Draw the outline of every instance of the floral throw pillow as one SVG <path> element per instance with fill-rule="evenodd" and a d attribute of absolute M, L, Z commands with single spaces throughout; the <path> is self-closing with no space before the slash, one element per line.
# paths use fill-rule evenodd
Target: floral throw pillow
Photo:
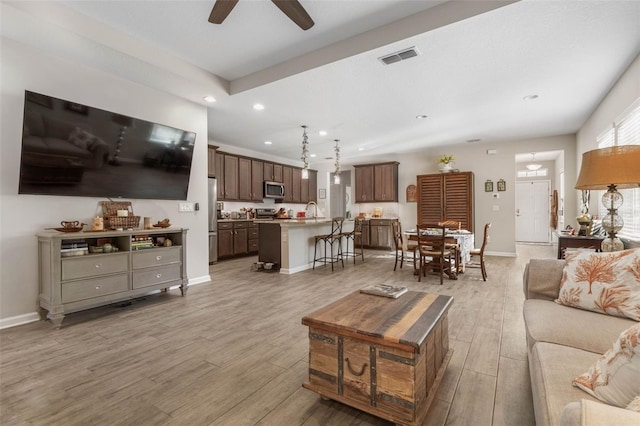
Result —
<path fill-rule="evenodd" d="M 640 323 L 622 332 L 611 349 L 604 353 L 592 367 L 585 373 L 573 379 L 572 384 L 602 401 L 621 408 L 627 408 L 630 404 L 640 393 Z"/>
<path fill-rule="evenodd" d="M 627 317 L 640 322 L 640 248 L 615 252 L 599 253 L 588 251 L 579 251 L 566 254 L 566 259 L 560 286 L 559 295 L 555 302 L 560 304 L 621 317 Z"/>

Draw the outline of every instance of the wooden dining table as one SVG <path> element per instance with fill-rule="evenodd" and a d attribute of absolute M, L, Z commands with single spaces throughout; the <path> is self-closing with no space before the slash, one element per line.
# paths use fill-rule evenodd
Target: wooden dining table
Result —
<path fill-rule="evenodd" d="M 459 247 L 456 262 L 456 271 L 459 273 L 465 273 L 465 264 L 471 261 L 471 250 L 473 250 L 475 242 L 473 233 L 467 230 L 448 230 L 445 235 L 447 239 L 454 239 Z M 413 241 L 418 241 L 417 231 L 414 228 L 403 232 L 407 239 Z M 416 267 L 414 263 L 414 270 Z"/>

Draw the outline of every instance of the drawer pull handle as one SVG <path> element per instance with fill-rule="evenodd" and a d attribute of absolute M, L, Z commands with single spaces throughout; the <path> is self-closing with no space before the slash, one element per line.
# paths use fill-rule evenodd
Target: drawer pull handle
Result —
<path fill-rule="evenodd" d="M 157 257 L 156 255 L 156 260 L 160 261 L 162 257 L 163 256 L 158 255 Z"/>
<path fill-rule="evenodd" d="M 361 376 L 363 375 L 368 364 L 366 363 L 364 363 L 359 372 L 353 369 L 350 362 L 349 358 L 347 358 L 345 359 L 349 372 L 355 376 Z"/>
<path fill-rule="evenodd" d="M 156 278 L 161 278 L 162 274 L 158 274 L 157 273 Z"/>
<path fill-rule="evenodd" d="M 101 289 L 101 287 L 102 286 L 98 285 L 94 288 L 97 290 Z"/>

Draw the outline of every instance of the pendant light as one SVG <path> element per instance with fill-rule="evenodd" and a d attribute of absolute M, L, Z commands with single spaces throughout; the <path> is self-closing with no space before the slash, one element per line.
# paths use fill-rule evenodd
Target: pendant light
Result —
<path fill-rule="evenodd" d="M 526 168 L 531 171 L 536 171 L 542 167 L 542 165 L 538 163 L 535 163 L 535 152 L 532 152 L 532 163 L 526 165 Z"/>
<path fill-rule="evenodd" d="M 307 127 L 306 125 L 302 125 L 303 130 L 302 149 L 301 159 L 303 162 L 303 167 L 301 175 L 302 179 L 309 179 L 308 166 L 309 168 L 308 160 L 309 156 L 308 143 L 309 145 L 307 133 L 306 131 Z"/>
<path fill-rule="evenodd" d="M 340 185 L 340 155 L 339 140 L 335 138 L 335 163 L 334 180 L 334 184 L 338 185 L 339 183 Z"/>

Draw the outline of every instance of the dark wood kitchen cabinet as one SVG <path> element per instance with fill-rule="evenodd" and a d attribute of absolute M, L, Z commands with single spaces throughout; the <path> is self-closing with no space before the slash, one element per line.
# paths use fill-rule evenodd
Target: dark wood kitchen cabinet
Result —
<path fill-rule="evenodd" d="M 386 163 L 363 165 L 355 165 L 355 178 L 356 192 L 355 201 L 360 203 L 369 202 L 398 202 L 398 162 L 390 162 Z"/>
<path fill-rule="evenodd" d="M 291 184 L 292 191 L 291 202 L 296 203 L 301 203 L 301 198 L 302 176 L 302 169 L 296 168 L 295 167 L 292 171 L 292 186 Z"/>
<path fill-rule="evenodd" d="M 474 227 L 473 214 L 474 199 L 473 194 L 473 172 L 458 172 L 456 173 L 442 173 L 417 176 L 417 189 L 418 193 L 417 216 L 418 223 L 435 223 L 450 220 L 461 222 L 461 228 L 473 232 Z"/>
<path fill-rule="evenodd" d="M 371 248 L 393 249 L 394 245 L 393 243 L 392 222 L 397 221 L 396 219 L 371 219 L 369 222 L 370 231 L 369 232 L 369 242 L 368 246 Z"/>
<path fill-rule="evenodd" d="M 264 162 L 263 173 L 264 180 L 269 181 L 283 183 L 283 167 L 282 165 L 269 162 Z"/>
<path fill-rule="evenodd" d="M 239 158 L 236 156 L 225 154 L 224 157 L 224 176 L 223 197 L 218 197 L 224 200 L 238 200 L 239 198 L 238 176 L 239 170 Z"/>
<path fill-rule="evenodd" d="M 354 166 L 355 172 L 355 189 L 356 193 L 355 198 L 355 202 L 374 202 L 374 168 L 371 164 L 366 166 Z"/>
<path fill-rule="evenodd" d="M 216 155 L 217 147 L 210 145 L 208 145 L 208 151 L 207 149 L 208 159 L 208 177 L 216 177 Z"/>
<path fill-rule="evenodd" d="M 250 235 L 250 226 L 254 224 L 250 221 L 236 221 L 234 222 L 218 222 L 218 254 L 219 258 L 229 257 L 250 254 L 250 243 L 249 239 Z M 254 239 L 257 239 L 257 235 L 253 233 Z M 257 247 L 257 240 L 253 242 Z"/>
<path fill-rule="evenodd" d="M 262 161 L 252 160 L 251 163 L 251 191 L 250 195 L 252 201 L 263 201 L 263 195 L 264 169 Z"/>
<path fill-rule="evenodd" d="M 285 189 L 285 193 L 284 202 L 293 202 L 293 188 L 292 190 L 293 182 L 293 167 L 283 166 L 283 181 Z"/>
<path fill-rule="evenodd" d="M 307 201 L 306 202 L 312 201 L 317 202 L 317 188 L 318 172 L 315 170 L 309 170 L 308 190 L 308 194 L 309 196 Z M 305 202 L 304 199 L 303 202 Z"/>
<path fill-rule="evenodd" d="M 252 193 L 252 180 L 251 176 L 252 168 L 252 163 L 250 159 L 241 157 L 238 160 L 238 200 L 248 201 L 252 199 L 251 195 Z"/>
<path fill-rule="evenodd" d="M 215 170 L 216 176 L 217 196 L 218 200 L 224 200 L 224 181 L 225 183 L 224 176 L 224 159 L 225 155 L 218 152 L 215 157 Z"/>

